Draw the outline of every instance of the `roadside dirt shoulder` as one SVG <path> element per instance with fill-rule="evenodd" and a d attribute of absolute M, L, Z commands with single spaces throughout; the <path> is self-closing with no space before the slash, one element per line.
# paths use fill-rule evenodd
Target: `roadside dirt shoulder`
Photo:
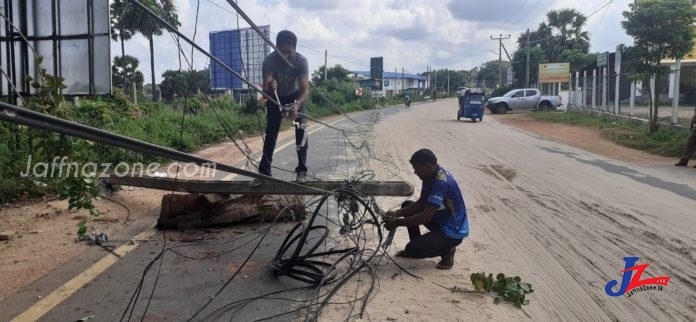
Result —
<path fill-rule="evenodd" d="M 506 114 L 492 116 L 502 123 L 507 124 L 541 137 L 576 147 L 609 158 L 633 164 L 649 166 L 670 164 L 675 160 L 628 148 L 615 143 L 602 137 L 600 131 L 596 129 L 588 127 L 546 122 L 536 120 L 524 114 Z"/>

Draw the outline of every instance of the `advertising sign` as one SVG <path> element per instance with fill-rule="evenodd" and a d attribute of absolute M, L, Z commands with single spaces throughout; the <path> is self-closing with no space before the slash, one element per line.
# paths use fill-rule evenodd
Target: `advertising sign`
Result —
<path fill-rule="evenodd" d="M 538 83 L 558 83 L 569 82 L 569 63 L 552 63 L 548 64 L 539 64 L 539 74 Z"/>

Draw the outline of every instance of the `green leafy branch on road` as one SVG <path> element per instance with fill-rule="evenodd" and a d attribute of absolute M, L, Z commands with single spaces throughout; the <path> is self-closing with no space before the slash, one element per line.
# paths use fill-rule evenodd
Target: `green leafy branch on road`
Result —
<path fill-rule="evenodd" d="M 502 301 L 510 302 L 517 308 L 522 309 L 522 305 L 528 305 L 530 301 L 526 299 L 526 294 L 534 292 L 532 284 L 523 282 L 519 276 L 511 277 L 507 277 L 502 273 L 497 274 L 495 280 L 492 273 L 488 274 L 482 272 L 478 273 L 472 273 L 470 277 L 474 290 L 457 287 L 448 288 L 434 282 L 432 283 L 436 285 L 453 292 L 466 293 L 475 293 L 489 295 L 495 298 L 493 303 L 498 304 Z"/>
<path fill-rule="evenodd" d="M 507 277 L 502 273 L 497 274 L 495 280 L 493 278 L 493 274 L 491 273 L 487 275 L 483 272 L 478 273 L 472 273 L 470 277 L 471 281 L 474 286 L 475 291 L 480 293 L 493 292 L 497 294 L 493 303 L 498 304 L 502 301 L 510 302 L 516 307 L 521 309 L 523 305 L 528 305 L 530 300 L 526 300 L 526 294 L 530 293 L 534 291 L 531 284 L 523 282 L 519 276 L 511 277 Z"/>
<path fill-rule="evenodd" d="M 456 287 L 449 288 L 433 282 L 433 284 L 453 292 L 464 293 L 475 293 L 494 296 L 493 303 L 498 304 L 503 301 L 511 303 L 518 309 L 522 309 L 522 305 L 528 305 L 530 301 L 526 299 L 526 295 L 533 292 L 532 284 L 523 282 L 519 276 L 511 277 L 506 277 L 504 273 L 499 273 L 493 280 L 493 273 L 488 274 L 481 272 L 481 273 L 471 273 L 471 282 L 474 286 L 474 290 L 471 290 L 455 286 Z"/>

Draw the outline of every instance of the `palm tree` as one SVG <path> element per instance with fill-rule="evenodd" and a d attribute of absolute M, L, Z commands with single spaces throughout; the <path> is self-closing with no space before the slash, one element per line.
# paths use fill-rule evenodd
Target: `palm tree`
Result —
<path fill-rule="evenodd" d="M 138 69 L 139 62 L 137 58 L 129 55 L 115 57 L 112 67 L 112 80 L 113 86 L 121 88 L 127 93 L 134 82 L 137 88 L 141 87 L 143 79 L 143 75 Z"/>
<path fill-rule="evenodd" d="M 581 50 L 586 54 L 589 50 L 589 33 L 583 30 L 588 18 L 581 13 L 574 9 L 563 9 L 559 10 L 552 10 L 547 13 L 548 24 L 546 26 L 552 30 L 555 45 L 550 48 L 546 48 L 547 53 L 551 54 L 546 56 L 549 61 L 554 62 L 558 60 L 562 52 L 567 49 L 574 49 Z"/>
<path fill-rule="evenodd" d="M 111 37 L 113 41 L 120 41 L 121 45 L 122 57 L 125 56 L 125 52 L 124 41 L 131 39 L 135 32 L 132 30 L 133 26 L 129 26 L 127 18 L 127 11 L 131 8 L 124 1 L 120 0 L 115 0 L 111 5 L 111 18 Z"/>
<path fill-rule="evenodd" d="M 155 87 L 156 89 L 155 76 L 154 51 L 153 37 L 162 35 L 163 26 L 156 19 L 152 17 L 146 12 L 139 7 L 132 4 L 130 0 L 123 4 L 128 7 L 122 11 L 123 15 L 121 16 L 125 30 L 131 30 L 139 33 L 148 39 L 150 52 L 151 74 L 151 78 L 153 89 L 153 100 L 156 100 Z M 136 0 L 158 15 L 171 25 L 175 27 L 180 27 L 181 23 L 179 22 L 174 0 Z"/>

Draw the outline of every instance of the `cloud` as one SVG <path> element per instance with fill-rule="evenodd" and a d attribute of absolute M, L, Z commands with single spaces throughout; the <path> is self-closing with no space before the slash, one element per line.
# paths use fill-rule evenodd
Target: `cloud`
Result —
<path fill-rule="evenodd" d="M 318 16 L 313 17 L 301 17 L 292 24 L 289 29 L 294 31 L 298 36 L 306 40 L 331 40 L 337 38 L 338 35 L 334 32 L 326 27 L 322 21 Z"/>
<path fill-rule="evenodd" d="M 288 0 L 289 6 L 293 8 L 301 8 L 308 11 L 318 11 L 333 10 L 337 9 L 342 1 L 336 0 L 322 0 L 318 1 L 314 0 Z"/>
<path fill-rule="evenodd" d="M 477 21 L 482 24 L 487 25 L 504 25 L 502 24 L 515 25 L 521 23 L 525 23 L 532 19 L 537 17 L 539 13 L 553 5 L 558 1 L 551 0 L 521 1 L 514 2 L 507 0 L 488 0 L 483 3 L 472 3 L 468 1 L 450 0 L 447 4 L 447 8 L 455 19 L 467 21 Z"/>
<path fill-rule="evenodd" d="M 333 0 L 321 1 L 299 0 L 257 0 L 238 3 L 256 25 L 271 24 L 271 41 L 279 30 L 290 29 L 298 35 L 298 51 L 308 58 L 311 72 L 324 65 L 324 51 L 328 50 L 328 65 L 340 64 L 350 70 L 369 70 L 370 57 L 384 56 L 385 71 L 404 68 L 408 73 L 421 73 L 429 66 L 456 70 L 469 69 L 498 58 L 488 50 L 497 52 L 498 42 L 490 40 L 489 35 L 510 34 L 513 38 L 503 41 L 511 56 L 516 49 L 516 37 L 527 28 L 536 28 L 550 9 L 573 8 L 587 14 L 599 8 L 607 0 L 535 0 L 521 1 L 489 0 L 484 4 L 461 0 L 361 0 L 343 1 Z M 200 1 L 199 25 L 195 25 L 196 1 L 176 0 L 182 25 L 180 31 L 190 38 L 197 26 L 196 43 L 203 48 L 208 49 L 208 32 L 237 28 L 237 14 L 225 0 Z M 620 27 L 621 13 L 634 0 L 614 0 L 608 7 L 600 10 L 588 20 L 586 29 L 591 35 L 591 51 L 613 51 L 617 44 L 632 42 Z M 169 35 L 154 38 L 158 80 L 166 69 L 179 69 L 177 47 Z M 146 40 L 138 36 L 125 44 L 127 54 L 135 56 L 140 60 L 140 68 L 149 83 L 149 48 Z M 197 52 L 194 56 L 195 69 L 205 68 L 210 61 Z M 120 43 L 112 42 L 112 56 L 120 55 Z M 249 26 L 239 17 L 239 26 L 243 28 Z M 191 45 L 184 45 L 187 56 L 191 53 Z"/>
<path fill-rule="evenodd" d="M 428 39 L 429 33 L 426 26 L 420 25 L 412 25 L 412 26 L 387 31 L 384 33 L 399 40 L 410 41 L 424 41 Z"/>

